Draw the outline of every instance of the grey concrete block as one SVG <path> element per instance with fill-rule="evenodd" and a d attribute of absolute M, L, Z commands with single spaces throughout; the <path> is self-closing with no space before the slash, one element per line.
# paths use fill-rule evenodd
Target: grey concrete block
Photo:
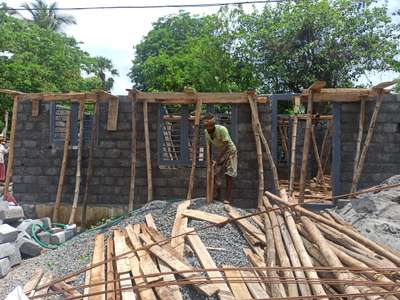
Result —
<path fill-rule="evenodd" d="M 13 254 L 9 256 L 9 258 L 11 266 L 12 267 L 21 263 L 22 259 L 21 254 L 19 250 L 18 251 L 15 245 L 14 246 L 16 250 Z"/>
<path fill-rule="evenodd" d="M 0 244 L 0 258 L 2 258 L 7 257 L 12 255 L 17 251 L 15 245 L 12 243 L 3 243 L 5 244 Z"/>
<path fill-rule="evenodd" d="M 52 223 L 50 218 L 48 217 L 43 217 L 45 218 L 41 218 L 40 220 L 42 223 L 45 230 L 49 230 L 52 226 Z"/>
<path fill-rule="evenodd" d="M 58 227 L 54 227 L 50 229 L 50 232 L 53 234 L 60 232 L 64 231 L 63 230 L 62 228 Z"/>
<path fill-rule="evenodd" d="M 37 237 L 43 242 L 49 244 L 50 242 L 51 237 L 51 233 L 47 232 L 41 232 L 37 234 Z"/>
<path fill-rule="evenodd" d="M 1 219 L 7 223 L 14 222 L 24 218 L 24 214 L 23 210 L 21 206 L 8 206 L 8 210 L 0 210 L 0 219 Z"/>
<path fill-rule="evenodd" d="M 19 249 L 22 256 L 25 257 L 34 257 L 40 255 L 42 249 L 38 244 L 31 240 L 25 237 L 21 237 L 23 238 L 18 239 L 16 245 L 17 249 Z"/>
<path fill-rule="evenodd" d="M 0 227 L 0 244 L 11 242 L 14 242 L 17 238 L 18 234 L 18 230 L 15 228 L 7 224 L 1 224 Z"/>
<path fill-rule="evenodd" d="M 51 235 L 50 239 L 50 243 L 53 244 L 57 244 L 64 243 L 66 240 L 66 236 L 65 231 L 62 231 Z"/>
<path fill-rule="evenodd" d="M 25 231 L 27 234 L 32 235 L 32 228 L 34 224 L 38 225 L 43 226 L 43 222 L 42 221 L 38 219 L 34 220 L 30 219 L 25 219 L 17 228 L 18 230 Z"/>
<path fill-rule="evenodd" d="M 9 258 L 7 257 L 8 258 L 4 258 L 0 259 L 0 278 L 6 276 L 9 272 L 11 268 L 11 266 Z"/>

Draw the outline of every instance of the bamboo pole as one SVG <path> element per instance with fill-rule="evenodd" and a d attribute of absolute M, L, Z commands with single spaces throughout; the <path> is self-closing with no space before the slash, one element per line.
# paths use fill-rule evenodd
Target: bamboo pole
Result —
<path fill-rule="evenodd" d="M 6 177 L 3 194 L 4 194 L 4 198 L 6 201 L 9 195 L 9 187 L 13 172 L 14 154 L 15 136 L 16 132 L 16 128 L 18 109 L 18 103 L 19 101 L 17 96 L 16 96 L 14 97 L 13 98 L 13 104 L 12 119 L 11 128 L 10 139 L 9 148 L 8 159 Z"/>
<path fill-rule="evenodd" d="M 277 219 L 276 212 L 271 210 L 268 214 L 272 228 L 275 245 L 281 267 L 292 267 L 287 253 L 285 247 Z M 295 297 L 299 296 L 297 285 L 296 283 L 288 283 L 287 285 L 288 297 Z M 295 280 L 295 276 L 291 270 L 288 269 L 283 271 L 284 277 L 290 280 Z M 273 208 L 267 197 L 263 197 L 264 206 L 265 206 L 267 210 Z M 267 243 L 268 247 L 271 246 Z"/>
<path fill-rule="evenodd" d="M 88 155 L 88 163 L 86 179 L 85 186 L 84 195 L 82 204 L 81 223 L 82 227 L 86 229 L 87 215 L 87 207 L 88 201 L 89 187 L 93 174 L 93 154 L 97 136 L 97 120 L 99 116 L 99 105 L 97 100 L 94 105 L 94 112 L 92 120 L 91 134 L 91 138 L 89 146 Z"/>
<path fill-rule="evenodd" d="M 343 265 L 330 247 L 325 239 L 314 223 L 306 217 L 302 215 L 301 220 L 303 225 L 314 243 L 317 244 L 322 255 L 326 260 L 330 267 L 343 267 Z M 334 276 L 339 280 L 352 280 L 350 273 L 339 272 L 333 272 Z M 349 285 L 342 286 L 343 290 L 347 293 L 355 294 L 360 293 L 359 289 L 353 286 Z M 359 297 L 353 298 L 360 300 L 365 298 Z"/>
<path fill-rule="evenodd" d="M 298 198 L 299 203 L 304 203 L 304 196 L 305 186 L 307 178 L 307 173 L 308 159 L 310 143 L 310 139 L 312 123 L 313 98 L 314 92 L 311 88 L 308 96 L 307 115 L 306 124 L 304 136 L 303 150 L 302 155 L 302 160 L 300 176 L 299 183 L 299 200 Z"/>
<path fill-rule="evenodd" d="M 194 179 L 196 167 L 197 157 L 197 150 L 199 139 L 199 129 L 201 112 L 202 104 L 202 100 L 198 99 L 196 103 L 195 115 L 194 126 L 194 133 L 192 143 L 192 162 L 190 175 L 189 179 L 188 190 L 186 199 L 189 200 L 192 198 L 193 187 L 194 183 Z"/>
<path fill-rule="evenodd" d="M 319 154 L 318 147 L 315 134 L 315 125 L 311 125 L 311 134 L 313 149 L 314 155 L 317 163 L 318 169 L 318 173 L 322 175 L 319 179 L 317 174 L 317 179 L 322 186 L 325 191 L 326 189 L 323 173 L 323 169 L 321 161 L 321 158 Z"/>
<path fill-rule="evenodd" d="M 214 168 L 211 156 L 210 147 L 212 146 L 208 143 L 206 143 L 206 150 L 207 162 L 206 160 L 207 166 L 207 204 L 209 204 L 213 201 L 214 183 Z"/>
<path fill-rule="evenodd" d="M 128 211 L 132 211 L 134 207 L 135 191 L 136 168 L 137 152 L 137 137 L 136 114 L 136 104 L 137 106 L 136 97 L 136 93 L 134 94 L 130 94 L 131 98 L 131 165 L 130 182 L 130 186 L 128 206 Z"/>
<path fill-rule="evenodd" d="M 266 155 L 269 162 L 271 171 L 272 173 L 275 192 L 279 192 L 279 179 L 277 169 L 275 163 L 273 159 L 272 154 L 267 141 L 263 133 L 258 114 L 258 110 L 256 102 L 254 98 L 255 97 L 253 97 L 249 95 L 248 98 L 250 105 L 252 116 L 252 120 L 254 117 L 254 125 L 253 132 L 254 130 L 259 133 L 258 134 L 260 138 L 266 152 Z M 259 198 L 260 204 L 262 203 L 262 198 L 263 197 Z"/>
<path fill-rule="evenodd" d="M 147 190 L 148 202 L 152 201 L 153 199 L 153 191 L 152 174 L 152 170 L 150 144 L 149 132 L 148 119 L 148 103 L 146 99 L 144 102 L 143 100 L 143 108 L 144 124 L 145 142 L 146 156 L 147 178 Z"/>
<path fill-rule="evenodd" d="M 325 164 L 326 157 L 330 155 L 327 152 L 326 154 L 328 143 L 328 141 L 330 133 L 330 122 L 328 119 L 327 123 L 327 127 L 325 131 L 324 137 L 322 142 L 320 158 L 321 158 L 322 166 L 322 173 L 321 175 L 319 169 L 317 177 L 324 176 Z"/>
<path fill-rule="evenodd" d="M 356 178 L 357 170 L 360 158 L 362 140 L 364 129 L 365 116 L 366 100 L 362 99 L 360 103 L 360 104 L 359 127 L 357 141 L 355 159 L 354 157 L 353 175 L 351 188 L 350 192 L 352 193 L 356 191 Z"/>
<path fill-rule="evenodd" d="M 74 196 L 71 211 L 70 217 L 68 223 L 69 224 L 73 224 L 75 220 L 75 216 L 77 208 L 79 196 L 81 179 L 81 171 L 82 149 L 83 145 L 84 127 L 84 102 L 82 101 L 80 102 L 79 113 L 79 136 L 77 152 L 77 159 L 76 176 L 75 185 Z"/>
<path fill-rule="evenodd" d="M 288 192 L 290 197 L 294 196 L 293 195 L 294 190 L 293 188 L 295 179 L 296 159 L 296 154 L 297 134 L 298 119 L 297 115 L 294 115 L 293 119 L 292 130 L 291 149 L 290 168 L 289 187 Z M 294 106 L 297 107 L 297 105 Z"/>
<path fill-rule="evenodd" d="M 3 129 L 3 132 L 2 132 L 4 140 L 6 141 L 7 139 L 8 124 L 9 122 L 9 113 L 7 109 L 5 112 L 5 125 Z"/>
<path fill-rule="evenodd" d="M 369 146 L 371 142 L 376 123 L 381 106 L 384 99 L 384 90 L 382 89 L 378 89 L 377 91 L 378 95 L 378 99 L 375 106 L 371 119 L 368 130 L 360 156 L 356 171 L 354 175 L 352 185 L 352 189 L 356 190 L 363 168 L 367 153 Z"/>
<path fill-rule="evenodd" d="M 66 129 L 64 142 L 63 155 L 60 173 L 59 177 L 59 181 L 57 191 L 55 203 L 53 212 L 53 216 L 52 218 L 54 222 L 59 221 L 59 212 L 61 204 L 62 193 L 64 185 L 66 171 L 69 151 L 69 145 L 71 137 L 71 112 L 69 112 L 68 115 L 66 125 Z"/>

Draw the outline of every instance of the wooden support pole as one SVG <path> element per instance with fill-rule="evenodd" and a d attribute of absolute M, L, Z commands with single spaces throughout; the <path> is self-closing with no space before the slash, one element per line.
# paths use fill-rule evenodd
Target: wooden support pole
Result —
<path fill-rule="evenodd" d="M 318 182 L 322 185 L 324 190 L 326 190 L 326 188 L 323 173 L 323 169 L 321 161 L 321 158 L 319 154 L 318 147 L 316 139 L 315 130 L 315 125 L 312 125 L 311 128 L 311 134 L 313 149 L 314 155 L 317 163 L 318 169 L 318 173 L 322 175 L 321 176 L 319 179 L 317 174 L 317 178 Z"/>
<path fill-rule="evenodd" d="M 196 167 L 197 157 L 197 150 L 199 138 L 199 129 L 201 112 L 202 104 L 202 100 L 198 99 L 196 103 L 195 116 L 194 124 L 194 128 L 192 144 L 192 156 L 191 160 L 192 160 L 190 176 L 189 179 L 188 190 L 187 194 L 186 199 L 189 200 L 192 198 L 193 187 L 194 183 L 194 179 Z"/>
<path fill-rule="evenodd" d="M 71 138 L 71 111 L 69 111 L 66 124 L 65 133 L 63 155 L 60 173 L 59 178 L 55 203 L 53 212 L 53 216 L 52 218 L 54 222 L 60 221 L 59 220 L 59 212 L 61 204 L 62 193 L 64 185 L 65 175 L 67 166 L 69 147 L 70 142 Z"/>
<path fill-rule="evenodd" d="M 9 120 L 9 113 L 6 109 L 5 114 L 5 118 L 4 123 L 5 125 L 2 132 L 4 140 L 6 141 L 7 139 L 8 126 Z"/>
<path fill-rule="evenodd" d="M 99 109 L 100 107 L 97 101 L 94 105 L 94 112 L 92 120 L 91 134 L 91 138 L 89 148 L 87 173 L 86 178 L 84 195 L 82 204 L 81 223 L 82 227 L 86 229 L 87 213 L 87 209 L 89 189 L 90 182 L 92 178 L 93 174 L 93 154 L 97 136 L 97 125 L 99 114 Z"/>
<path fill-rule="evenodd" d="M 290 168 L 289 187 L 288 192 L 290 197 L 292 197 L 294 190 L 293 188 L 295 179 L 296 159 L 296 155 L 297 133 L 298 119 L 297 115 L 295 114 L 293 118 L 292 128 L 291 149 Z M 300 99 L 299 97 L 295 97 L 295 108 L 294 110 L 296 114 L 298 111 L 298 107 L 300 106 Z"/>
<path fill-rule="evenodd" d="M 150 140 L 149 135 L 148 114 L 148 103 L 147 101 L 143 101 L 143 114 L 144 124 L 145 144 L 146 156 L 147 178 L 147 194 L 148 202 L 152 201 L 153 199 L 153 193 L 152 172 L 152 164 L 151 157 Z"/>
<path fill-rule="evenodd" d="M 298 198 L 299 203 L 303 203 L 304 201 L 304 194 L 307 177 L 308 156 L 309 154 L 310 140 L 312 121 L 313 99 L 313 94 L 314 94 L 313 90 L 310 90 L 309 93 L 308 97 L 308 101 L 307 112 L 308 116 L 306 120 L 306 126 L 304 136 L 302 159 L 301 169 L 299 183 L 299 200 Z"/>
<path fill-rule="evenodd" d="M 211 156 L 211 148 L 210 150 L 211 145 L 208 143 L 206 143 L 206 150 L 207 162 L 206 160 L 207 166 L 207 204 L 209 204 L 213 201 L 214 187 L 214 169 L 213 162 Z"/>
<path fill-rule="evenodd" d="M 331 122 L 329 119 L 327 122 L 327 127 L 325 131 L 324 137 L 322 143 L 320 156 L 321 158 L 322 167 L 323 171 L 323 174 L 320 174 L 319 170 L 317 176 L 319 177 L 324 175 L 326 162 L 328 159 L 326 158 L 329 158 L 329 154 L 328 147 L 330 144 L 328 140 L 330 138 Z"/>
<path fill-rule="evenodd" d="M 73 224 L 75 220 L 75 216 L 78 204 L 79 194 L 80 190 L 81 176 L 81 166 L 82 154 L 84 126 L 84 101 L 80 102 L 79 113 L 78 118 L 79 116 L 79 135 L 77 153 L 77 162 L 76 173 L 75 186 L 73 202 L 71 210 L 70 218 L 69 219 L 68 224 Z"/>
<path fill-rule="evenodd" d="M 380 89 L 376 92 L 378 93 L 378 97 L 370 122 L 368 130 L 360 156 L 356 171 L 353 177 L 352 188 L 352 190 L 354 185 L 354 192 L 357 188 L 357 186 L 362 172 L 366 157 L 369 146 L 371 142 L 376 123 L 381 106 L 385 96 L 384 91 L 383 89 Z"/>
<path fill-rule="evenodd" d="M 357 141 L 355 159 L 354 157 L 353 175 L 351 188 L 350 192 L 353 193 L 356 191 L 356 187 L 357 183 L 356 182 L 356 178 L 357 170 L 360 158 L 362 140 L 364 129 L 365 116 L 366 100 L 362 99 L 360 103 L 360 104 L 359 127 Z"/>
<path fill-rule="evenodd" d="M 16 131 L 16 126 L 18 110 L 18 103 L 19 101 L 16 95 L 15 97 L 14 95 L 13 102 L 12 121 L 11 128 L 8 159 L 6 177 L 4 189 L 4 197 L 7 201 L 7 199 L 9 195 L 9 187 L 13 172 L 14 154 L 15 137 Z"/>
<path fill-rule="evenodd" d="M 136 166 L 137 152 L 137 137 L 136 114 L 136 94 L 130 94 L 131 98 L 131 164 L 130 183 L 130 187 L 128 207 L 128 211 L 132 211 L 134 207 L 135 193 Z"/>

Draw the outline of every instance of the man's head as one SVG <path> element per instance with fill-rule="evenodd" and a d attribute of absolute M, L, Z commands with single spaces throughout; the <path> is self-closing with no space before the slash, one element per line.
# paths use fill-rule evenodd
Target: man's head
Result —
<path fill-rule="evenodd" d="M 215 127 L 216 120 L 214 115 L 210 113 L 206 113 L 206 114 L 203 119 L 203 122 L 205 127 L 208 131 L 212 131 Z"/>

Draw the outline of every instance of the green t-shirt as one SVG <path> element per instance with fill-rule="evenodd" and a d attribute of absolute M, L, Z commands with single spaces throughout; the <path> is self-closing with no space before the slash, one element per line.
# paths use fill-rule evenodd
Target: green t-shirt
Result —
<path fill-rule="evenodd" d="M 229 151 L 236 151 L 236 147 L 232 140 L 226 127 L 221 125 L 215 125 L 215 130 L 213 134 L 213 138 L 212 139 L 208 132 L 206 128 L 205 130 L 205 134 L 206 142 L 209 143 L 213 144 L 215 147 L 219 148 L 223 147 L 225 142 L 228 142 L 228 147 Z"/>

